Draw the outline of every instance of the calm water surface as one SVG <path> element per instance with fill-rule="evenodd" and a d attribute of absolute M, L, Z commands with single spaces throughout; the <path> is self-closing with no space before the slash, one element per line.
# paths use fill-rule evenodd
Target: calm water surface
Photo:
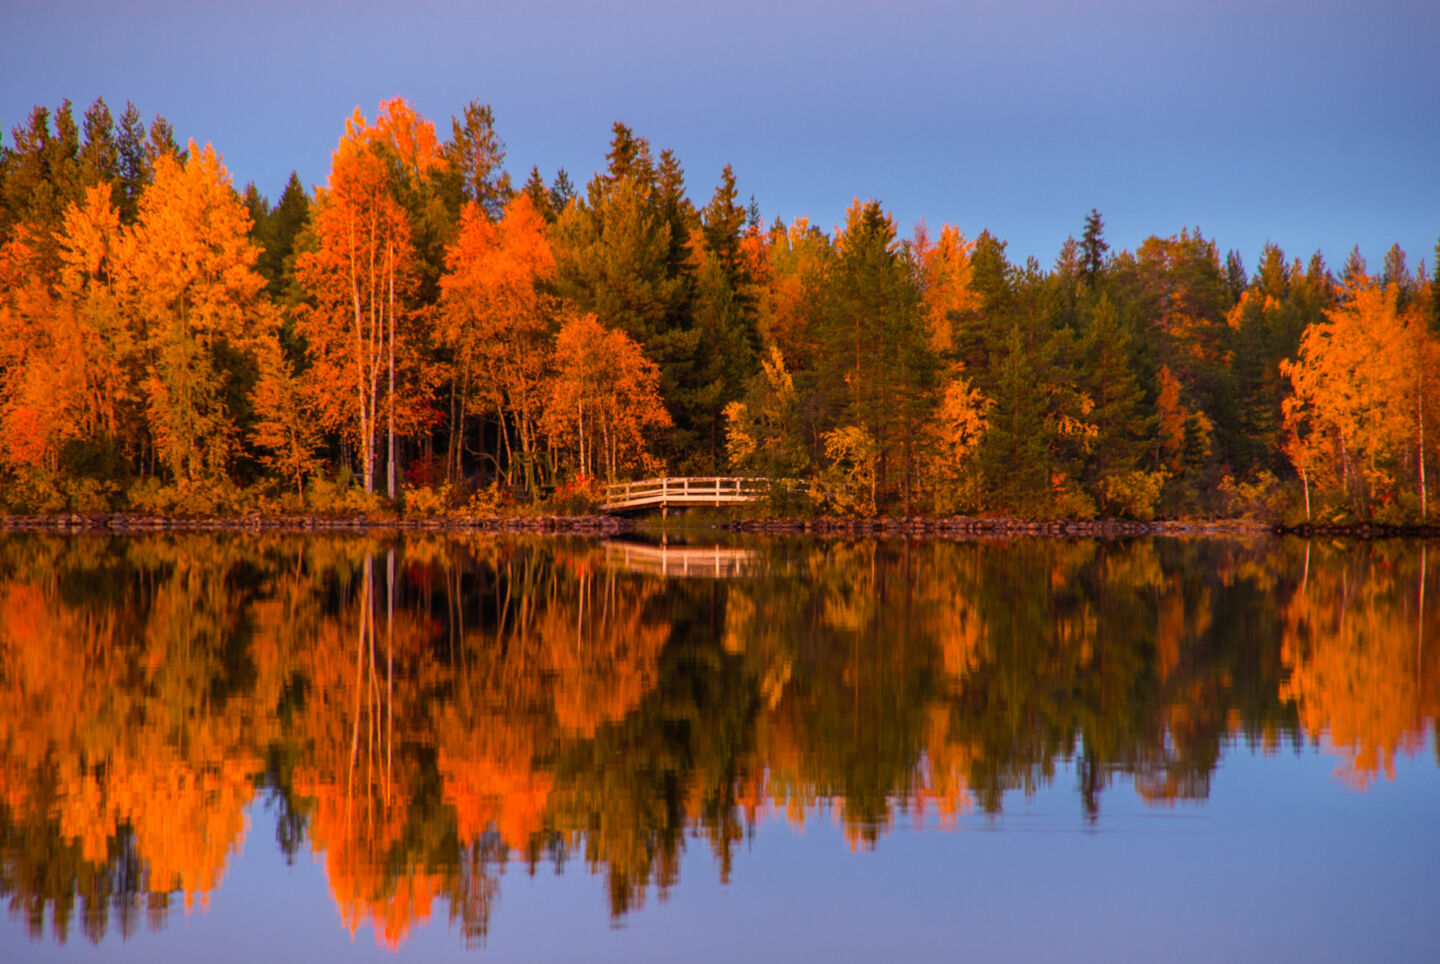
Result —
<path fill-rule="evenodd" d="M 698 547 L 501 538 L 226 536 L 0 538 L 0 897 L 0 959 L 281 960 L 343 957 L 495 960 L 1144 959 L 1440 960 L 1440 780 L 1435 735 L 1440 699 L 1440 551 L 1412 543 L 1174 540 L 943 543 L 774 541 Z"/>

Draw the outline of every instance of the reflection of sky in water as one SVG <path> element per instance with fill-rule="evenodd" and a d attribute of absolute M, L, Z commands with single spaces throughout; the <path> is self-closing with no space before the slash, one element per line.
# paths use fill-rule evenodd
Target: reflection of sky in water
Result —
<path fill-rule="evenodd" d="M 662 904 L 649 892 L 645 906 L 612 926 L 602 880 L 574 861 L 558 876 L 544 863 L 532 879 L 523 863 L 508 864 L 486 946 L 467 952 L 441 901 L 401 946 L 400 957 L 429 960 L 949 960 L 953 959 L 1230 960 L 1426 960 L 1440 950 L 1440 924 L 1433 907 L 1440 839 L 1440 776 L 1431 739 L 1415 756 L 1399 755 L 1394 782 L 1382 778 L 1360 793 L 1335 778 L 1336 757 L 1310 747 L 1263 756 L 1241 745 L 1228 748 L 1213 776 L 1209 800 L 1170 807 L 1149 806 L 1118 777 L 1093 825 L 1081 811 L 1073 765 L 1061 765 L 1052 784 L 1029 797 L 1007 793 L 1003 816 L 961 815 L 958 833 L 918 828 L 901 817 L 872 851 L 852 851 L 839 827 L 825 815 L 813 816 L 798 830 L 772 814 L 762 819 L 752 844 L 738 849 L 731 883 L 722 885 L 705 841 L 689 838 L 678 884 Z M 232 859 L 208 912 L 172 913 L 166 930 L 141 931 L 122 944 L 113 934 L 97 949 L 103 959 L 136 961 L 390 959 L 367 924 L 352 939 L 343 927 L 320 860 L 305 848 L 288 869 L 275 845 L 273 814 L 256 802 L 243 853 Z M 23 962 L 95 957 L 97 950 L 75 933 L 63 948 L 50 939 L 32 943 L 13 914 L 0 928 L 0 960 Z"/>

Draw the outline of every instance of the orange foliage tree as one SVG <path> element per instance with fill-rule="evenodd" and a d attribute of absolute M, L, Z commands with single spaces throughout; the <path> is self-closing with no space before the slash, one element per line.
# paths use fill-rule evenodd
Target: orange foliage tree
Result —
<path fill-rule="evenodd" d="M 644 433 L 650 430 L 668 428 L 672 422 L 659 393 L 659 367 L 644 357 L 638 344 L 623 333 L 603 327 L 591 313 L 567 320 L 558 335 L 556 349 L 556 375 L 551 384 L 544 423 L 552 438 L 574 453 L 577 473 L 592 478 L 602 469 L 609 479 L 633 466 L 650 464 Z"/>
<path fill-rule="evenodd" d="M 434 159 L 434 132 L 399 100 L 384 105 L 373 129 L 357 108 L 333 156 L 328 185 L 318 190 L 313 219 L 316 248 L 297 258 L 296 275 L 314 302 L 313 310 L 301 313 L 299 328 L 309 342 L 312 364 L 307 373 L 326 426 L 346 431 L 358 444 L 365 492 L 373 492 L 378 427 L 382 412 L 388 424 L 388 495 L 395 497 L 395 419 L 416 418 L 416 408 L 397 401 L 396 370 L 400 364 L 402 381 L 420 382 L 414 363 L 419 339 L 409 301 L 416 279 L 411 224 L 398 195 L 403 171 L 427 169 Z"/>
<path fill-rule="evenodd" d="M 56 471 L 60 447 L 69 440 L 115 439 L 119 431 L 120 413 L 131 393 L 125 370 L 133 349 L 117 300 L 115 262 L 121 235 L 118 212 L 111 202 L 109 186 L 88 187 L 83 202 L 68 207 L 58 245 L 62 265 L 56 286 L 45 285 L 24 244 L 11 242 L 0 256 L 0 275 L 11 276 L 5 284 L 11 295 L 0 303 L 0 412 L 5 460 L 14 465 L 41 465 Z"/>
<path fill-rule="evenodd" d="M 510 437 L 507 421 L 512 419 L 520 444 L 526 486 L 534 487 L 539 424 L 553 346 L 549 333 L 553 322 L 554 300 L 542 287 L 555 276 L 555 260 L 550 247 L 546 223 L 524 193 L 510 202 L 500 223 L 491 222 L 478 202 L 467 204 L 458 238 L 446 253 L 447 272 L 442 278 L 440 341 L 455 352 L 458 406 L 452 433 L 449 474 L 452 479 L 459 473 L 459 446 L 469 397 L 477 396 L 497 413 L 502 427 L 501 437 L 509 455 Z M 507 459 L 505 468 L 508 481 L 514 459 Z"/>

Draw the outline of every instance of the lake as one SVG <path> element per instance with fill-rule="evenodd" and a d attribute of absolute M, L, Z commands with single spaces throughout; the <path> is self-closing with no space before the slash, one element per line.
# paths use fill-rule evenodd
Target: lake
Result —
<path fill-rule="evenodd" d="M 1440 548 L 1417 543 L 1233 539 L 906 541 L 731 540 L 722 545 L 546 538 L 172 533 L 136 537 L 17 535 L 0 537 L 0 896 L 0 960 L 269 960 L 411 957 L 428 960 L 1155 959 L 1440 960 L 1440 761 Z"/>

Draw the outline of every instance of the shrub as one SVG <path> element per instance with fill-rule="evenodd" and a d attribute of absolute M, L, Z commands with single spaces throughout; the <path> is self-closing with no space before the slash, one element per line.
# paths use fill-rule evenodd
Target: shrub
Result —
<path fill-rule="evenodd" d="M 581 475 L 572 481 L 560 485 L 548 501 L 550 510 L 556 515 L 569 516 L 590 515 L 595 513 L 603 498 L 603 489 L 596 479 Z"/>
<path fill-rule="evenodd" d="M 480 518 L 493 517 L 502 514 L 503 510 L 513 506 L 513 497 L 496 483 L 492 482 L 489 486 L 474 491 L 465 503 L 462 511 L 465 516 Z"/>
<path fill-rule="evenodd" d="M 443 515 L 449 506 L 451 497 L 451 488 L 447 483 L 437 486 L 419 486 L 407 487 L 403 494 L 405 515 L 428 518 Z"/>
<path fill-rule="evenodd" d="M 1106 511 L 1121 517 L 1147 521 L 1153 519 L 1168 474 L 1163 471 L 1149 472 L 1136 470 L 1108 476 L 1100 481 L 1099 490 Z"/>
<path fill-rule="evenodd" d="M 1261 471 L 1253 482 L 1237 482 L 1228 474 L 1222 478 L 1217 488 L 1220 512 L 1226 516 L 1266 522 L 1276 522 L 1284 518 L 1291 498 L 1277 478 L 1268 471 Z"/>
<path fill-rule="evenodd" d="M 4 505 L 9 511 L 25 514 L 54 514 L 65 510 L 68 503 L 66 494 L 62 489 L 56 476 L 45 470 L 31 467 L 18 470 L 3 490 Z"/>
<path fill-rule="evenodd" d="M 313 479 L 306 492 L 305 503 L 309 511 L 322 515 L 348 516 L 377 513 L 383 506 L 383 498 L 377 493 L 367 493 L 353 481 L 353 476 L 346 470 L 342 470 L 333 481 L 320 476 Z"/>

